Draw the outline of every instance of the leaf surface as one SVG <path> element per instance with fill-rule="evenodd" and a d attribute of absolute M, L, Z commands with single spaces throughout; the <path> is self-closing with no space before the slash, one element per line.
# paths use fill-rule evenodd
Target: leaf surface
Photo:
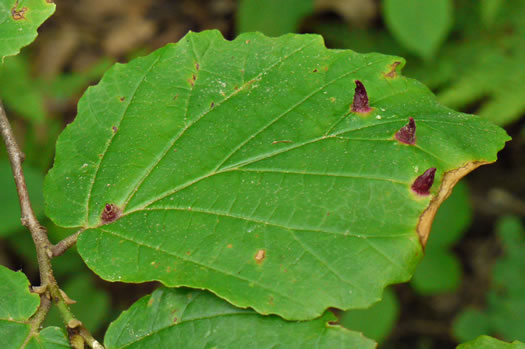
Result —
<path fill-rule="evenodd" d="M 289 319 L 317 318 L 329 306 L 340 308 L 365 307 L 379 298 L 384 285 L 409 279 L 422 254 L 421 241 L 426 241 L 432 216 L 457 179 L 479 165 L 496 160 L 496 154 L 508 138 L 503 130 L 473 116 L 457 113 L 438 104 L 425 86 L 400 76 L 401 58 L 372 54 L 363 55 L 347 50 L 327 50 L 318 35 L 288 35 L 272 39 L 259 34 L 246 34 L 227 42 L 216 30 L 196 34 L 192 32 L 175 45 L 169 45 L 147 56 L 109 69 L 98 86 L 89 89 L 79 103 L 77 119 L 67 127 L 58 140 L 54 167 L 45 179 L 46 213 L 59 226 L 86 228 L 78 240 L 79 252 L 89 267 L 105 279 L 126 282 L 158 280 L 168 286 L 185 286 L 208 289 L 240 307 L 252 307 L 263 314 L 274 313 Z M 365 85 L 372 110 L 367 114 L 351 112 L 356 79 Z M 437 168 L 435 182 L 428 195 L 417 195 L 410 187 L 429 168 Z M 394 136 L 408 121 L 413 116 L 417 125 L 416 145 L 401 144 Z"/>
<path fill-rule="evenodd" d="M 7 56 L 15 55 L 19 52 L 21 48 L 31 43 L 37 37 L 37 28 L 48 18 L 55 12 L 55 4 L 49 0 L 0 0 L 0 62 L 3 62 L 3 58 Z"/>
<path fill-rule="evenodd" d="M 182 289 L 170 289 L 162 288 L 136 302 L 116 320 L 111 324 L 105 336 L 105 345 L 107 349 L 127 348 L 131 349 L 160 347 L 181 348 L 271 348 L 280 347 L 293 349 L 294 348 L 375 348 L 375 343 L 359 334 L 328 322 L 337 320 L 333 314 L 328 313 L 317 319 L 305 322 L 288 322 L 276 316 L 262 316 L 253 311 L 236 308 L 207 292 Z"/>

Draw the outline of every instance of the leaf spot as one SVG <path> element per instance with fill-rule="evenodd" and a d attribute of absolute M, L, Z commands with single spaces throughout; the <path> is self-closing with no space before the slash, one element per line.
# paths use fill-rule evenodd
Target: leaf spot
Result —
<path fill-rule="evenodd" d="M 313 71 L 314 73 L 318 72 L 318 69 L 316 67 Z"/>
<path fill-rule="evenodd" d="M 384 73 L 384 76 L 387 78 L 393 78 L 397 77 L 397 70 L 396 72 L 397 67 L 402 63 L 398 61 L 397 61 L 390 65 L 390 70 L 386 73 Z"/>
<path fill-rule="evenodd" d="M 436 168 L 428 168 L 423 174 L 416 178 L 416 179 L 410 188 L 418 195 L 425 196 L 430 194 L 430 189 L 432 186 L 435 178 Z"/>
<path fill-rule="evenodd" d="M 113 204 L 112 204 L 107 203 L 104 207 L 103 211 L 101 215 L 101 219 L 103 224 L 107 224 L 112 222 L 119 218 L 121 213 L 119 208 Z"/>
<path fill-rule="evenodd" d="M 112 129 L 115 134 L 118 130 L 119 129 L 115 126 L 112 126 Z"/>
<path fill-rule="evenodd" d="M 21 8 L 23 9 L 17 10 L 18 2 L 19 1 L 17 1 L 11 10 L 11 14 L 13 19 L 16 20 L 21 20 L 26 19 L 25 16 L 25 15 L 28 10 L 28 8 L 26 7 Z"/>
<path fill-rule="evenodd" d="M 356 87 L 351 110 L 353 112 L 367 114 L 372 110 L 369 105 L 369 101 L 366 89 L 365 88 L 361 81 L 357 80 L 355 82 Z"/>
<path fill-rule="evenodd" d="M 261 250 L 258 250 L 255 256 L 255 260 L 257 264 L 261 264 L 264 260 L 266 256 L 266 253 L 264 249 L 259 249 Z"/>
<path fill-rule="evenodd" d="M 215 103 L 213 102 L 211 102 L 210 107 L 210 109 L 213 109 L 215 107 Z"/>
<path fill-rule="evenodd" d="M 228 244 L 227 247 L 228 248 L 230 249 L 234 246 L 232 244 Z"/>
<path fill-rule="evenodd" d="M 123 102 L 125 101 L 125 97 L 121 96 L 123 97 L 119 97 L 119 99 L 122 103 Z"/>
<path fill-rule="evenodd" d="M 399 142 L 410 145 L 414 145 L 416 142 L 416 125 L 414 119 L 411 117 L 409 117 L 409 122 L 398 131 L 395 135 L 395 137 Z"/>
<path fill-rule="evenodd" d="M 178 320 L 176 316 L 175 318 L 174 316 L 173 323 L 177 323 Z"/>
<path fill-rule="evenodd" d="M 200 69 L 200 64 L 199 63 L 195 63 L 195 67 L 197 71 Z"/>

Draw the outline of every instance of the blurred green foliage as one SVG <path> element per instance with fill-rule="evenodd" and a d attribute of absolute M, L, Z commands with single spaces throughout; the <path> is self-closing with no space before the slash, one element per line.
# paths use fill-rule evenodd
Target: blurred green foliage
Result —
<path fill-rule="evenodd" d="M 445 39 L 452 26 L 453 20 L 453 4 L 452 0 L 429 0 L 425 1 L 415 0 L 383 0 L 382 5 L 384 21 L 391 32 L 400 43 L 413 53 L 425 59 L 429 59 L 433 57 L 439 47 Z"/>
<path fill-rule="evenodd" d="M 340 320 L 341 325 L 349 329 L 361 332 L 365 335 L 365 337 L 373 339 L 380 343 L 388 336 L 394 326 L 398 318 L 400 305 L 398 300 L 395 294 L 391 288 L 386 288 L 383 293 L 382 300 L 376 303 L 369 308 L 365 309 L 350 310 L 342 313 Z"/>
<path fill-rule="evenodd" d="M 525 28 L 525 1 L 519 0 L 500 1 L 496 0 L 475 1 L 471 0 L 455 0 L 454 5 L 454 23 L 446 41 L 424 60 L 413 54 L 414 48 L 405 43 L 395 30 L 389 31 L 380 27 L 356 28 L 346 23 L 334 21 L 318 23 L 315 29 L 326 37 L 327 43 L 334 47 L 354 49 L 359 52 L 379 52 L 403 56 L 408 60 L 403 74 L 418 79 L 435 91 L 440 101 L 449 107 L 477 114 L 501 125 L 506 125 L 520 118 L 525 112 Z M 385 5 L 383 21 L 388 24 L 387 18 L 391 15 Z M 414 26 L 411 34 L 414 38 L 419 37 L 418 27 Z M 412 15 L 412 21 L 419 17 Z M 411 27 L 407 22 L 405 30 Z"/>
<path fill-rule="evenodd" d="M 452 194 L 442 205 L 438 211 L 434 220 L 431 233 L 425 251 L 425 256 L 416 271 L 412 279 L 411 284 L 418 293 L 423 294 L 432 294 L 455 291 L 459 286 L 461 279 L 461 266 L 459 260 L 449 249 L 452 245 L 458 241 L 471 224 L 472 216 L 472 210 L 469 198 L 468 188 L 465 183 L 461 182 L 455 186 Z"/>
<path fill-rule="evenodd" d="M 32 73 L 32 68 L 29 60 L 26 54 L 5 58 L 3 66 L 0 66 L 0 98 L 4 103 L 7 109 L 14 112 L 19 116 L 31 122 L 43 122 L 48 114 L 50 109 L 49 106 L 53 104 L 58 105 L 65 103 L 74 96 L 78 98 L 83 91 L 90 82 L 98 80 L 109 66 L 111 65 L 111 61 L 105 59 L 82 72 L 64 73 L 58 75 L 51 78 L 45 78 Z"/>
<path fill-rule="evenodd" d="M 460 345 L 456 349 L 525 349 L 525 344 L 517 341 L 511 343 L 507 343 L 492 337 L 484 336 L 480 336 L 474 340 Z"/>
<path fill-rule="evenodd" d="M 0 210 L 0 237 L 5 237 L 13 233 L 21 228 L 20 215 L 20 207 L 17 192 L 10 165 L 7 159 L 0 157 L 0 186 L 3 190 L 0 190 L 0 202 L 2 206 L 2 210 Z M 43 186 L 44 176 L 39 170 L 25 164 L 24 170 L 28 191 L 30 196 L 35 214 L 39 217 L 42 217 L 44 212 L 44 204 L 42 188 Z M 34 249 L 31 242 L 30 246 Z"/>
<path fill-rule="evenodd" d="M 296 32 L 300 22 L 305 16 L 311 14 L 314 9 L 314 0 L 289 0 L 285 1 L 279 0 L 267 0 L 263 1 L 257 0 L 240 0 L 237 12 L 237 33 L 258 31 L 270 36 L 277 36 L 292 32 Z"/>
<path fill-rule="evenodd" d="M 470 340 L 482 334 L 496 334 L 507 340 L 516 340 L 525 341 L 525 279 L 523 275 L 525 268 L 525 230 L 520 220 L 512 215 L 501 219 L 497 225 L 497 234 L 501 241 L 503 249 L 503 255 L 492 268 L 492 286 L 486 297 L 486 305 L 484 310 L 474 309 L 467 309 L 456 318 L 454 325 L 454 334 L 462 341 Z"/>

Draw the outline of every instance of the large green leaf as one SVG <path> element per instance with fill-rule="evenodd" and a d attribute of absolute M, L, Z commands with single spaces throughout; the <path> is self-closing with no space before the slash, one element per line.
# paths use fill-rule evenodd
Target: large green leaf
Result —
<path fill-rule="evenodd" d="M 216 30 L 189 34 L 176 45 L 169 45 L 146 57 L 109 69 L 98 86 L 89 89 L 79 103 L 77 119 L 59 137 L 54 167 L 48 174 L 45 186 L 47 214 L 59 225 L 86 228 L 78 240 L 78 250 L 89 267 L 105 279 L 132 282 L 158 280 L 169 286 L 186 286 L 209 289 L 239 307 L 252 307 L 262 313 L 277 313 L 288 319 L 316 318 L 329 306 L 341 308 L 364 307 L 378 300 L 385 284 L 408 280 L 422 255 L 420 239 L 426 241 L 434 211 L 458 178 L 480 164 L 496 160 L 496 154 L 508 138 L 504 131 L 474 116 L 457 113 L 438 104 L 426 87 L 399 74 L 403 59 L 375 54 L 361 55 L 349 50 L 327 50 L 318 35 L 289 35 L 272 39 L 259 34 L 247 34 L 228 42 Z M 372 110 L 368 113 L 350 112 L 356 79 L 362 82 L 368 91 Z M 417 195 L 410 187 L 425 170 L 436 167 L 436 180 L 428 195 Z M 416 145 L 401 144 L 394 136 L 408 121 L 413 116 L 417 125 Z"/>
<path fill-rule="evenodd" d="M 32 331 L 31 326 L 27 321 L 36 311 L 40 303 L 40 299 L 38 295 L 30 292 L 30 285 L 28 280 L 23 272 L 14 272 L 0 265 L 0 348 L 5 349 L 16 349 L 23 348 L 30 349 L 37 348 L 50 349 L 69 348 L 68 342 L 63 330 L 53 327 L 49 327 L 40 332 Z"/>
<path fill-rule="evenodd" d="M 37 28 L 49 17 L 55 12 L 55 5 L 52 0 L 0 0 L 0 63 L 3 62 L 3 58 L 7 56 L 15 55 L 19 52 L 21 48 L 32 42 L 37 37 Z"/>
<path fill-rule="evenodd" d="M 476 339 L 472 341 L 459 345 L 456 349 L 525 349 L 525 344 L 518 341 L 515 341 L 511 343 L 507 343 L 491 337 L 487 336 L 481 336 Z"/>
<path fill-rule="evenodd" d="M 335 316 L 329 312 L 318 319 L 305 322 L 289 322 L 275 316 L 262 316 L 252 311 L 239 309 L 232 306 L 207 292 L 182 289 L 177 290 L 162 288 L 157 290 L 151 295 L 140 299 L 111 324 L 105 336 L 105 345 L 107 349 L 126 348 L 132 349 L 165 347 L 174 348 L 271 348 L 279 347 L 286 348 L 358 348 L 363 349 L 375 347 L 375 343 L 356 332 L 349 331 L 337 325 L 331 325 L 330 322 L 335 321 Z"/>

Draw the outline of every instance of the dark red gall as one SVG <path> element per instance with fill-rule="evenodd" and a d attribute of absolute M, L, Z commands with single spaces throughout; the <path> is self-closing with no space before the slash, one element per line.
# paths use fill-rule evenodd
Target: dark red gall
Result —
<path fill-rule="evenodd" d="M 112 222 L 117 219 L 120 215 L 120 210 L 113 204 L 106 204 L 102 213 L 101 218 L 103 224 L 106 224 Z"/>
<path fill-rule="evenodd" d="M 364 86 L 361 81 L 357 80 L 356 79 L 355 84 L 356 84 L 352 107 L 351 111 L 354 112 L 363 113 L 367 113 L 371 111 L 371 109 L 369 105 L 369 102 L 367 92 Z"/>
<path fill-rule="evenodd" d="M 409 117 L 409 122 L 398 131 L 395 135 L 395 137 L 399 142 L 410 145 L 414 145 L 416 142 L 416 125 L 414 119 L 411 117 Z"/>
<path fill-rule="evenodd" d="M 436 170 L 436 168 L 428 168 L 423 174 L 416 178 L 416 179 L 412 185 L 411 188 L 417 194 L 425 196 L 430 194 L 430 189 L 432 186 L 434 181 Z"/>

